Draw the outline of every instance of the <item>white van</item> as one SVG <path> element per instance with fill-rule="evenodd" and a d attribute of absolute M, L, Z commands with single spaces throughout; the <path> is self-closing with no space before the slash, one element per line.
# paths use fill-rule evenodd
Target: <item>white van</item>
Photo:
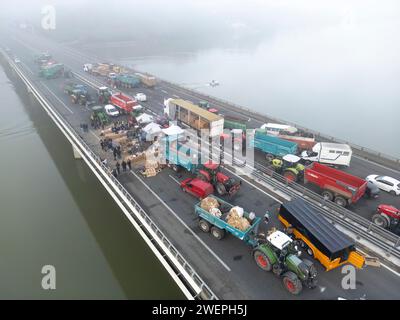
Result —
<path fill-rule="evenodd" d="M 301 155 L 304 160 L 307 161 L 318 162 L 338 166 L 350 166 L 350 163 L 352 155 L 352 150 L 350 146 L 346 144 L 331 143 L 323 142 L 315 144 L 311 151 L 303 151 Z"/>
<path fill-rule="evenodd" d="M 263 124 L 260 128 L 266 130 L 267 134 L 272 135 L 278 135 L 282 132 L 287 132 L 291 134 L 295 134 L 297 132 L 297 128 L 287 125 L 280 124 L 274 123 L 265 123 L 267 124 Z"/>

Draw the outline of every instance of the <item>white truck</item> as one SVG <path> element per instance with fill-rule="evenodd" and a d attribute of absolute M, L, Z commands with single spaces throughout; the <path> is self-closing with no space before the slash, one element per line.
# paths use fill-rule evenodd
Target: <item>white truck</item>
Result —
<path fill-rule="evenodd" d="M 170 120 L 174 121 L 178 121 L 183 124 L 198 131 L 200 134 L 202 130 L 209 130 L 208 135 L 213 138 L 214 137 L 219 137 L 223 134 L 224 126 L 224 118 L 206 110 L 188 101 L 181 99 L 170 99 L 164 99 L 164 112 Z"/>
<path fill-rule="evenodd" d="M 302 158 L 307 162 L 317 162 L 330 165 L 337 166 L 350 166 L 351 159 L 352 155 L 352 150 L 350 146 L 346 144 L 331 143 L 325 142 L 320 142 L 315 144 L 312 150 L 306 150 L 301 153 Z"/>
<path fill-rule="evenodd" d="M 287 125 L 275 123 L 265 123 L 259 128 L 266 130 L 267 134 L 272 135 L 278 135 L 282 133 L 282 132 L 286 132 L 291 134 L 295 134 L 298 131 L 297 128 Z"/>

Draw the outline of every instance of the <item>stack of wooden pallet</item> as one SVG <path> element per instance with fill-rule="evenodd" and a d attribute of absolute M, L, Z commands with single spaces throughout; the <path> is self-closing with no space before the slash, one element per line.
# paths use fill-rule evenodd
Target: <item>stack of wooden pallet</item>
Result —
<path fill-rule="evenodd" d="M 160 172 L 159 165 L 157 161 L 153 161 L 147 160 L 145 164 L 145 168 L 144 175 L 147 177 L 152 177 L 159 173 Z"/>

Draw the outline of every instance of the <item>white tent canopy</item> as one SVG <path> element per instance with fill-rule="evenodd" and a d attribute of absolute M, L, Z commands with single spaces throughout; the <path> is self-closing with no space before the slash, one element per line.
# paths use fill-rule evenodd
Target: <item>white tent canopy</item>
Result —
<path fill-rule="evenodd" d="M 161 132 L 161 126 L 153 122 L 148 123 L 142 130 L 148 134 L 155 134 Z"/>
<path fill-rule="evenodd" d="M 138 122 L 139 123 L 149 123 L 153 121 L 153 116 L 152 116 L 148 114 L 144 113 L 139 116 L 135 118 Z"/>
<path fill-rule="evenodd" d="M 171 126 L 165 129 L 162 129 L 163 133 L 166 135 L 178 135 L 183 133 L 185 131 L 182 128 L 176 125 L 171 125 Z"/>

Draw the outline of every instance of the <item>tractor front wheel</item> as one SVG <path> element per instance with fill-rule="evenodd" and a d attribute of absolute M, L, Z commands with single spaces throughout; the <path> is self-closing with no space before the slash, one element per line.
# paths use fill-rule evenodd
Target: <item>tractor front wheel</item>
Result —
<path fill-rule="evenodd" d="M 287 291 L 291 293 L 291 294 L 298 295 L 302 290 L 302 284 L 300 280 L 294 272 L 288 271 L 283 276 L 283 283 Z"/>
<path fill-rule="evenodd" d="M 256 249 L 253 254 L 253 257 L 258 267 L 262 269 L 263 270 L 268 272 L 272 270 L 272 264 L 270 259 L 263 251 Z"/>
<path fill-rule="evenodd" d="M 377 225 L 383 228 L 387 228 L 389 225 L 389 219 L 385 216 L 380 214 L 376 214 L 372 216 L 372 222 Z"/>
<path fill-rule="evenodd" d="M 324 190 L 321 194 L 324 199 L 327 200 L 332 201 L 334 196 L 333 196 L 332 192 L 331 192 L 328 190 Z"/>
<path fill-rule="evenodd" d="M 217 183 L 216 188 L 217 191 L 219 195 L 224 195 L 228 192 L 227 191 L 225 187 L 222 183 Z"/>

